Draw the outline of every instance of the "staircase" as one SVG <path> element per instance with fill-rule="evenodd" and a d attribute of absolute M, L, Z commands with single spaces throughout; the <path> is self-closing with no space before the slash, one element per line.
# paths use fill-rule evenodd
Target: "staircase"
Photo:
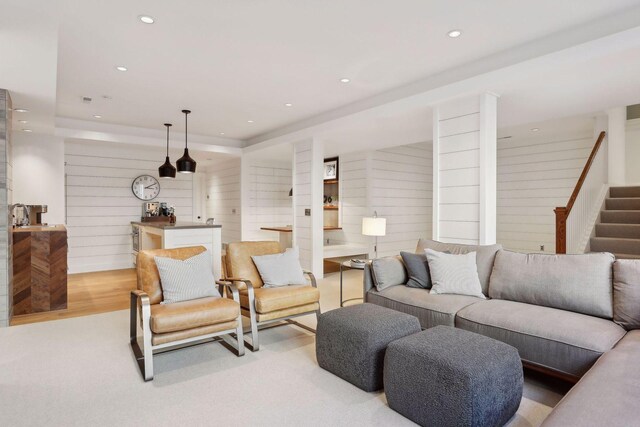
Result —
<path fill-rule="evenodd" d="M 596 224 L 595 235 L 590 241 L 590 251 L 595 252 L 612 252 L 617 258 L 640 259 L 640 187 L 611 187 L 609 197 L 605 202 L 605 208 L 601 213 L 600 223 Z"/>

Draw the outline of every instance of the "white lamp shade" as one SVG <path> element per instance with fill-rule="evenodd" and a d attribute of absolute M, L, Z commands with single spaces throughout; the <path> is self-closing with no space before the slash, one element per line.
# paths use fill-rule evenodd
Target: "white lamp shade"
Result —
<path fill-rule="evenodd" d="M 368 236 L 385 236 L 386 232 L 386 218 L 372 217 L 364 217 L 362 224 L 362 234 Z"/>

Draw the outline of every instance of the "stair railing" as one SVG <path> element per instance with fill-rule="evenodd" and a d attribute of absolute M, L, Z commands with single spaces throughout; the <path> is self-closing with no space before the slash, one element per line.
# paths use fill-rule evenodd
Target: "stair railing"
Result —
<path fill-rule="evenodd" d="M 581 217 L 586 217 L 589 211 L 593 211 L 593 205 L 597 197 L 593 195 L 594 191 L 589 191 L 591 194 L 584 197 L 581 191 L 599 152 L 601 146 L 606 135 L 604 131 L 600 133 L 566 206 L 562 207 L 557 207 L 554 209 L 556 222 L 556 254 L 567 254 L 567 241 L 568 227 L 571 238 L 570 243 L 573 247 L 584 224 L 569 224 L 570 219 L 570 215 L 577 201 L 579 201 Z M 606 174 L 606 168 L 604 156 L 599 156 L 600 160 L 598 167 L 599 181 L 607 181 L 603 174 Z M 597 182 L 590 186 L 594 188 L 596 193 L 601 193 L 604 182 Z M 585 222 L 584 218 L 579 218 L 583 220 L 578 222 Z"/>

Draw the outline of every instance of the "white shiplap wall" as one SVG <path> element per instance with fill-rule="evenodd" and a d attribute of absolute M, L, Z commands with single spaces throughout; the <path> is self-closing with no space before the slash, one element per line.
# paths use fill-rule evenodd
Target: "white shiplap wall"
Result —
<path fill-rule="evenodd" d="M 128 268 L 132 268 L 131 221 L 140 221 L 143 202 L 132 195 L 131 182 L 139 175 L 147 174 L 157 177 L 158 167 L 163 162 L 164 155 L 161 149 L 150 148 L 145 150 L 118 146 L 118 150 L 100 145 L 65 142 L 66 197 L 67 223 L 69 242 L 69 272 L 74 273 Z M 174 206 L 178 220 L 191 221 L 193 200 L 191 175 L 177 174 L 176 180 L 160 180 L 161 190 L 156 201 L 162 201 Z"/>
<path fill-rule="evenodd" d="M 432 227 L 432 204 L 433 178 L 432 145 L 430 141 L 381 150 L 373 152 L 370 174 L 370 198 L 371 208 L 366 215 L 372 215 L 375 209 L 379 216 L 387 219 L 386 236 L 378 238 L 378 253 L 380 257 L 399 254 L 400 251 L 414 251 L 419 238 L 423 237 L 430 238 Z"/>
<path fill-rule="evenodd" d="M 259 230 L 262 226 L 278 226 L 293 225 L 293 213 L 292 198 L 288 196 L 292 185 L 292 167 L 291 162 L 282 162 L 265 160 L 257 161 L 249 161 L 249 170 L 246 175 L 249 181 L 247 186 L 248 196 L 246 236 L 243 236 L 243 240 L 280 240 L 277 232 Z"/>
<path fill-rule="evenodd" d="M 207 218 L 214 218 L 217 224 L 222 224 L 222 243 L 241 241 L 241 202 L 240 191 L 241 183 L 240 158 L 226 160 L 226 161 L 219 164 L 209 167 L 206 174 L 206 212 Z"/>
<path fill-rule="evenodd" d="M 545 252 L 553 253 L 555 249 L 555 216 L 553 211 L 556 206 L 565 206 L 593 147 L 595 141 L 591 134 L 579 133 L 563 137 L 546 137 L 519 139 L 515 138 L 498 141 L 497 218 L 497 241 L 510 250 L 525 252 L 540 252 L 543 245 Z"/>

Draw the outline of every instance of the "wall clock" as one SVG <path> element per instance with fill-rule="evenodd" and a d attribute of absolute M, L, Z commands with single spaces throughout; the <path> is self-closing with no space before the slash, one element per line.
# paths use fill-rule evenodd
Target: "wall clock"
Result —
<path fill-rule="evenodd" d="M 160 186 L 159 182 L 155 177 L 148 175 L 141 175 L 134 179 L 132 186 L 132 192 L 138 199 L 146 201 L 152 200 L 157 197 L 160 191 Z"/>

